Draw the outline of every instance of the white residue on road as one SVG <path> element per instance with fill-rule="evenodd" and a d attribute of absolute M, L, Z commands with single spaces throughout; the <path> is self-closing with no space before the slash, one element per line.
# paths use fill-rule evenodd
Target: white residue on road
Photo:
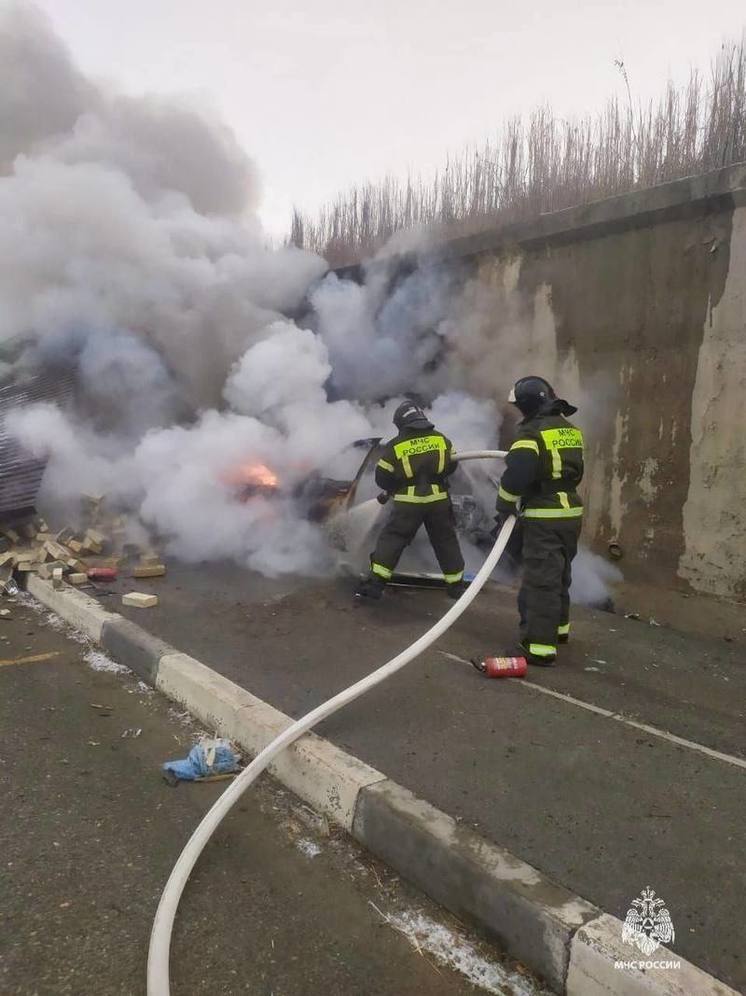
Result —
<path fill-rule="evenodd" d="M 388 923 L 407 937 L 416 948 L 431 955 L 440 963 L 460 973 L 473 984 L 488 992 L 505 996 L 542 996 L 546 991 L 530 978 L 497 962 L 488 960 L 463 936 L 418 911 L 411 910 L 391 914 L 385 917 Z"/>
<path fill-rule="evenodd" d="M 84 655 L 84 659 L 91 669 L 95 671 L 121 674 L 130 673 L 128 668 L 114 661 L 107 655 L 101 651 L 91 649 Z"/>
<path fill-rule="evenodd" d="M 321 847 L 312 840 L 308 838 L 302 838 L 296 841 L 296 847 L 305 855 L 310 858 L 314 858 L 323 852 L 322 851 Z"/>

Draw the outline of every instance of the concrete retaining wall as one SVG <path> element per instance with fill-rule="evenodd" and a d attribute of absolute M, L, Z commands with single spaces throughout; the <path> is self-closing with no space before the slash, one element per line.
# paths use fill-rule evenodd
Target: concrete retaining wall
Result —
<path fill-rule="evenodd" d="M 586 540 L 601 553 L 616 539 L 623 548 L 627 576 L 669 586 L 690 585 L 699 591 L 746 601 L 746 164 L 542 217 L 534 222 L 450 242 L 433 255 L 438 262 L 464 267 L 467 275 L 461 314 L 447 335 L 448 346 L 478 390 L 503 402 L 510 380 L 525 373 L 542 373 L 582 409 L 577 417 L 588 438 Z"/>

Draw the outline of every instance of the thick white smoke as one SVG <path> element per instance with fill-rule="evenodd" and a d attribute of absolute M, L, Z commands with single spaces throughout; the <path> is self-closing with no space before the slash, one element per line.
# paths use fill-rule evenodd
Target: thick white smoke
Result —
<path fill-rule="evenodd" d="M 351 476 L 360 457 L 349 445 L 357 438 L 388 434 L 397 393 L 415 389 L 433 395 L 429 368 L 439 344 L 429 331 L 442 316 L 446 283 L 431 278 L 391 291 L 384 276 L 361 289 L 330 276 L 310 298 L 317 311 L 315 333 L 288 320 L 326 268 L 322 259 L 290 247 L 270 252 L 254 212 L 259 196 L 258 174 L 231 134 L 210 112 L 179 99 L 121 96 L 84 77 L 44 16 L 27 3 L 0 7 L 0 80 L 4 109 L 0 157 L 0 342 L 23 344 L 19 365 L 74 363 L 80 395 L 75 416 L 48 405 L 16 415 L 10 422 L 18 438 L 35 454 L 48 457 L 42 500 L 61 510 L 72 510 L 81 491 L 106 493 L 187 560 L 229 557 L 268 573 L 324 570 L 329 561 L 322 535 L 299 512 L 292 490 L 314 471 Z M 467 439 L 472 425 L 488 436 L 494 428 L 469 398 L 457 396 L 439 402 L 445 430 Z M 280 496 L 239 501 L 232 472 L 253 462 L 270 466 L 281 482 Z"/>
<path fill-rule="evenodd" d="M 492 400 L 512 377 L 503 349 L 488 333 L 497 307 L 510 318 L 510 303 L 451 266 L 413 266 L 406 272 L 385 253 L 365 271 L 363 285 L 327 273 L 323 259 L 291 247 L 269 250 L 255 212 L 261 192 L 257 171 L 227 128 L 207 109 L 179 98 L 123 96 L 91 81 L 80 71 L 45 17 L 27 3 L 0 5 L 0 89 L 3 111 L 0 154 L 0 345 L 14 344 L 18 370 L 63 362 L 74 365 L 79 393 L 74 415 L 49 404 L 15 415 L 10 426 L 29 451 L 49 459 L 41 500 L 49 508 L 72 515 L 81 492 L 106 493 L 115 505 L 130 511 L 132 531 L 151 530 L 170 552 L 190 561 L 229 557 L 268 574 L 326 571 L 331 563 L 328 545 L 317 527 L 307 522 L 296 499 L 298 487 L 314 473 L 351 478 L 362 454 L 350 444 L 360 438 L 392 435 L 391 416 L 402 394 L 416 394 L 431 406 L 433 420 L 461 448 L 494 447 L 500 422 Z M 238 500 L 235 469 L 258 464 L 271 468 L 281 484 L 278 495 Z M 495 491 L 483 475 L 471 484 L 489 506 Z"/>

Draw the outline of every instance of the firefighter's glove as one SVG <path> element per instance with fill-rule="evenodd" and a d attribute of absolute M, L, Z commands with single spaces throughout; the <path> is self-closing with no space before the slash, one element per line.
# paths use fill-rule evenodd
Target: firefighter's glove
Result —
<path fill-rule="evenodd" d="M 496 503 L 496 510 L 497 516 L 502 518 L 504 520 L 509 515 L 517 513 L 516 505 L 498 496 Z"/>
<path fill-rule="evenodd" d="M 385 492 L 380 492 L 377 496 L 377 500 L 381 505 L 385 505 L 389 501 L 390 495 Z"/>
<path fill-rule="evenodd" d="M 495 517 L 495 525 L 493 529 L 490 533 L 490 538 L 493 543 L 496 542 L 499 533 L 509 515 L 515 513 L 499 512 Z"/>

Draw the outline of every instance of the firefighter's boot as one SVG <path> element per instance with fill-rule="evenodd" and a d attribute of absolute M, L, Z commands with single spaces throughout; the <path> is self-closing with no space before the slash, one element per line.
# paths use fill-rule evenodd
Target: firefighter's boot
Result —
<path fill-rule="evenodd" d="M 453 601 L 458 600 L 467 589 L 467 584 L 462 580 L 447 584 L 447 594 Z"/>
<path fill-rule="evenodd" d="M 386 585 L 383 580 L 373 577 L 368 577 L 360 583 L 355 593 L 355 598 L 359 600 L 366 600 L 375 601 L 380 600 Z"/>
<path fill-rule="evenodd" d="M 556 648 L 543 647 L 538 651 L 537 645 L 521 641 L 521 647 L 529 665 L 545 667 L 555 667 L 557 658 Z"/>

